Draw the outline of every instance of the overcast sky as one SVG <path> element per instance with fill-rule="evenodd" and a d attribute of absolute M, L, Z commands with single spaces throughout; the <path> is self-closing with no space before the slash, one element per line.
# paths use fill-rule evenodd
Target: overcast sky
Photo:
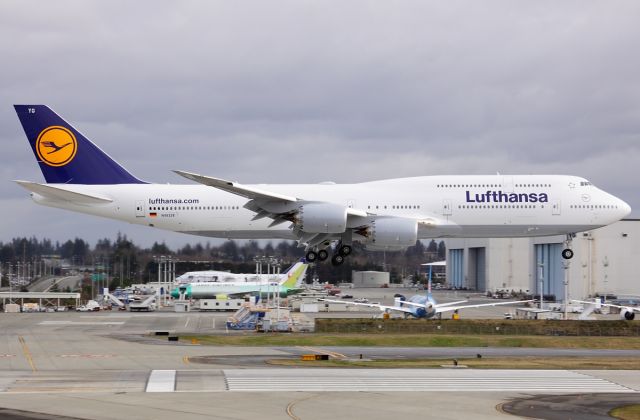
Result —
<path fill-rule="evenodd" d="M 163 239 L 172 247 L 206 239 L 151 229 L 35 205 L 13 179 L 44 181 L 13 108 L 13 103 L 40 103 L 49 105 L 135 175 L 153 182 L 184 183 L 171 169 L 183 169 L 247 183 L 353 182 L 384 178 L 441 174 L 544 173 L 580 175 L 630 203 L 636 216 L 640 215 L 640 55 L 640 1 L 403 1 L 399 2 L 315 1 L 43 1 L 0 1 L 0 139 L 3 151 L 0 169 L 0 242 L 23 235 L 65 240 L 79 235 L 94 244 L 99 237 L 114 238 L 119 230 L 144 246 Z"/>

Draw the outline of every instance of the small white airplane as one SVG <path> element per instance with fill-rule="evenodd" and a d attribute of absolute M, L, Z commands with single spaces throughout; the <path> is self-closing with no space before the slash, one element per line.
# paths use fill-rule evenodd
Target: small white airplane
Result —
<path fill-rule="evenodd" d="M 393 306 L 374 303 L 365 303 L 345 301 L 343 300 L 319 299 L 322 301 L 337 303 L 345 303 L 348 305 L 362 306 L 376 308 L 386 313 L 395 312 L 399 312 L 403 313 L 405 317 L 412 316 L 416 318 L 432 318 L 440 314 L 447 312 L 454 312 L 462 309 L 497 306 L 531 302 L 532 300 L 497 302 L 478 304 L 461 305 L 469 301 L 465 300 L 438 304 L 432 296 L 431 277 L 429 278 L 427 295 L 415 295 L 408 299 L 401 295 L 396 295 Z"/>
<path fill-rule="evenodd" d="M 227 271 L 209 270 L 187 272 L 175 278 L 175 282 L 179 284 L 208 283 L 233 283 L 237 284 L 254 283 L 272 283 L 274 280 L 279 281 L 285 273 L 289 272 L 292 268 L 291 266 L 284 271 L 278 274 L 231 273 Z M 301 264 L 299 262 L 295 264 Z"/>
<path fill-rule="evenodd" d="M 14 105 L 17 113 L 46 182 L 16 181 L 39 204 L 177 232 L 211 237 L 243 239 L 293 239 L 306 248 L 306 259 L 310 262 L 326 260 L 334 243 L 332 263 L 339 266 L 352 251 L 352 243 L 356 240 L 372 250 L 401 250 L 414 245 L 418 239 L 445 237 L 525 237 L 567 234 L 567 247 L 562 254 L 564 258 L 571 258 L 570 240 L 573 234 L 614 223 L 631 213 L 629 205 L 620 199 L 596 187 L 584 178 L 564 175 L 445 175 L 390 179 L 352 184 L 319 183 L 307 184 L 248 185 L 184 171 L 174 171 L 199 185 L 177 185 L 149 183 L 136 178 L 45 105 Z"/>
<path fill-rule="evenodd" d="M 175 298 L 179 298 L 181 294 L 188 299 L 222 299 L 252 295 L 264 296 L 278 294 L 282 297 L 301 292 L 301 286 L 307 269 L 309 265 L 303 258 L 280 274 L 261 275 L 249 274 L 236 274 L 214 271 L 192 272 L 186 273 L 178 278 L 182 283 L 170 293 Z M 221 273 L 226 276 L 226 281 L 198 281 L 188 282 L 189 279 L 193 280 L 199 277 L 216 277 Z M 236 278 L 230 281 L 230 275 Z"/>
<path fill-rule="evenodd" d="M 624 306 L 612 304 L 604 303 L 601 302 L 600 298 L 594 298 L 594 301 L 571 300 L 571 302 L 575 302 L 579 303 L 586 304 L 585 313 L 584 311 L 580 318 L 585 318 L 592 313 L 594 309 L 601 309 L 601 307 L 612 307 L 620 309 L 620 317 L 625 320 L 629 320 L 630 321 L 635 319 L 635 313 L 638 312 L 640 313 L 640 307 Z"/>

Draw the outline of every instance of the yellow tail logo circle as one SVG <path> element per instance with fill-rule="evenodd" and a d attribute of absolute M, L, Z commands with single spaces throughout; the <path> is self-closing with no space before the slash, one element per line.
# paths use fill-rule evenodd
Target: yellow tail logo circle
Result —
<path fill-rule="evenodd" d="M 63 166 L 72 161 L 76 154 L 77 148 L 77 142 L 73 133 L 65 127 L 59 126 L 51 126 L 44 129 L 39 135 L 36 142 L 36 149 L 39 159 L 44 163 L 50 166 Z"/>

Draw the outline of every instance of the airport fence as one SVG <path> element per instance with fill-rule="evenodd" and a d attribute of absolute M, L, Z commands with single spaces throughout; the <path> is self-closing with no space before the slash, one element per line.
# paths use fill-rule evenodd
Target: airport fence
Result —
<path fill-rule="evenodd" d="M 617 336 L 628 337 L 635 337 L 640 336 L 640 323 L 620 320 L 608 321 L 548 320 L 436 320 L 360 319 L 328 319 L 320 318 L 315 320 L 315 333 L 368 333 L 436 334 L 481 335 L 527 335 L 550 336 L 586 336 L 609 337 Z"/>

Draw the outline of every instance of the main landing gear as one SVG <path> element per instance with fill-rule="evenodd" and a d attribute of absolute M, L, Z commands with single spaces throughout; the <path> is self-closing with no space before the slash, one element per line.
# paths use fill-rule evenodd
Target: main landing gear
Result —
<path fill-rule="evenodd" d="M 350 255 L 353 249 L 350 245 L 343 244 L 340 242 L 336 247 L 333 255 L 331 258 L 331 262 L 333 266 L 338 266 L 344 263 L 346 257 Z M 310 263 L 316 262 L 321 262 L 327 260 L 329 256 L 329 252 L 325 249 L 312 249 L 307 252 L 305 256 L 306 260 Z"/>
<path fill-rule="evenodd" d="M 335 248 L 335 252 L 331 260 L 332 265 L 338 266 L 344 263 L 346 257 L 352 253 L 352 247 L 341 242 L 339 242 Z"/>
<path fill-rule="evenodd" d="M 573 258 L 574 254 L 573 250 L 571 249 L 572 245 L 572 240 L 575 235 L 576 234 L 567 234 L 567 236 L 565 242 L 564 241 L 565 247 L 561 254 L 564 260 L 569 260 Z"/>
<path fill-rule="evenodd" d="M 324 261 L 328 259 L 329 255 L 328 251 L 325 249 L 321 249 L 319 250 L 310 250 L 306 253 L 305 258 L 309 263 L 316 262 L 316 261 L 320 262 Z"/>
<path fill-rule="evenodd" d="M 322 249 L 318 251 L 318 260 L 321 261 L 325 261 L 329 256 L 329 254 L 327 250 L 326 249 Z"/>

